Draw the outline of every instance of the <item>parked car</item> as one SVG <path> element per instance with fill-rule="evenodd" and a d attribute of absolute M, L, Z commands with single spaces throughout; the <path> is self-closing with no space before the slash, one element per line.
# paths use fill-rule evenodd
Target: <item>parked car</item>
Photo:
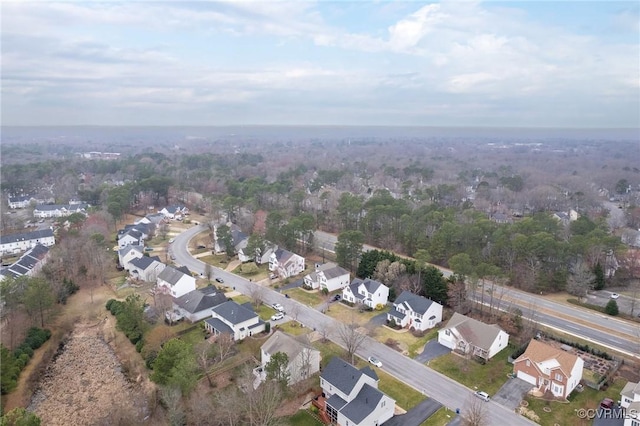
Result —
<path fill-rule="evenodd" d="M 372 356 L 368 357 L 368 362 L 371 364 L 376 366 L 380 368 L 382 367 L 382 362 L 376 358 Z"/>
<path fill-rule="evenodd" d="M 270 279 L 276 279 L 277 277 L 277 275 L 273 273 L 272 272 L 269 276 Z"/>
<path fill-rule="evenodd" d="M 331 300 L 334 301 L 339 301 L 341 300 L 341 296 L 340 294 L 336 294 L 336 296 L 335 294 Z"/>
<path fill-rule="evenodd" d="M 475 394 L 475 396 L 487 402 L 490 400 L 490 397 L 486 392 L 482 391 L 477 391 L 473 394 Z"/>
<path fill-rule="evenodd" d="M 277 312 L 271 317 L 271 321 L 275 321 L 280 320 L 284 318 L 284 313 L 282 312 Z"/>
<path fill-rule="evenodd" d="M 619 298 L 619 294 L 617 293 L 611 293 L 610 298 L 613 299 L 617 299 Z"/>
<path fill-rule="evenodd" d="M 151 247 L 145 247 L 144 250 L 145 251 L 147 252 L 155 250 Z"/>
<path fill-rule="evenodd" d="M 176 240 L 174 238 L 170 238 L 172 239 L 168 239 L 170 240 L 168 241 L 170 244 L 174 242 Z"/>
<path fill-rule="evenodd" d="M 278 303 L 276 303 L 272 305 L 273 309 L 280 312 L 284 312 L 284 309 L 282 305 Z"/>
<path fill-rule="evenodd" d="M 602 400 L 600 404 L 600 407 L 604 409 L 609 410 L 613 409 L 614 405 L 614 401 L 613 400 L 609 398 L 606 398 Z"/>
<path fill-rule="evenodd" d="M 197 249 L 204 249 L 207 247 L 204 245 L 199 245 L 198 244 Z"/>
<path fill-rule="evenodd" d="M 221 278 L 219 277 L 214 280 L 219 283 L 224 283 L 224 280 Z"/>

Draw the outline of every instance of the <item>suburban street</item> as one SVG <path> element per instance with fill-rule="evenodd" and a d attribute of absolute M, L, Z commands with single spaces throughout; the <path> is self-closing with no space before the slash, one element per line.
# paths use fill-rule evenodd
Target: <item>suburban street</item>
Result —
<path fill-rule="evenodd" d="M 522 311 L 525 318 L 531 318 L 531 311 L 534 311 L 534 318 L 538 323 L 603 346 L 623 352 L 629 356 L 640 357 L 640 324 L 615 318 L 604 314 L 575 306 L 560 303 L 529 293 L 512 288 L 504 288 L 505 299 L 500 306 L 501 310 L 507 311 L 517 307 Z M 337 240 L 335 235 L 320 231 L 316 231 L 314 235 L 316 247 L 323 247 L 329 251 L 333 251 Z M 433 265 L 441 271 L 446 278 L 453 273 L 448 269 Z M 364 245 L 363 251 L 373 250 L 375 247 Z M 485 288 L 489 288 L 491 284 L 490 280 L 485 280 Z M 485 303 L 489 302 L 488 294 L 485 298 Z M 619 301 L 627 298 L 621 295 Z M 640 306 L 640 302 L 636 303 Z"/>
<path fill-rule="evenodd" d="M 472 390 L 458 383 L 414 360 L 404 356 L 393 349 L 368 337 L 356 355 L 365 359 L 372 354 L 383 362 L 383 370 L 454 411 L 458 407 L 463 413 L 466 402 L 469 398 L 474 398 Z M 297 305 L 298 314 L 296 320 L 307 327 L 311 327 L 318 330 L 323 329 L 329 330 L 327 337 L 338 345 L 343 346 L 336 331 L 341 324 L 337 321 L 323 314 L 312 307 L 306 306 L 271 289 L 264 288 L 264 302 L 270 305 L 277 303 L 281 303 L 287 312 L 291 312 L 293 304 Z M 198 273 L 204 272 L 204 263 L 192 257 L 187 250 L 189 240 L 205 228 L 194 226 L 176 237 L 172 247 L 177 262 L 188 267 L 192 271 Z M 492 401 L 487 403 L 488 424 L 531 425 L 535 423 Z M 214 276 L 224 279 L 226 285 L 234 288 L 244 294 L 249 294 L 254 287 L 260 285 L 228 272 L 214 267 Z M 402 401 L 397 402 L 402 405 Z"/>

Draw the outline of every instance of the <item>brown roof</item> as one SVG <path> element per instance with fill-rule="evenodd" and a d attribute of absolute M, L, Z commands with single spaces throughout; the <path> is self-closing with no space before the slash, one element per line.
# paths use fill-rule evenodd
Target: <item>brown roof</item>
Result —
<path fill-rule="evenodd" d="M 455 312 L 446 325 L 444 329 L 450 329 L 454 328 L 466 341 L 482 349 L 489 350 L 489 349 L 497 337 L 500 331 L 504 331 L 500 327 L 494 324 L 490 325 Z"/>
<path fill-rule="evenodd" d="M 567 377 L 570 376 L 572 370 L 578 358 L 578 356 L 532 338 L 525 352 L 514 361 L 517 362 L 523 360 L 528 359 L 537 364 L 556 359 L 562 371 Z"/>

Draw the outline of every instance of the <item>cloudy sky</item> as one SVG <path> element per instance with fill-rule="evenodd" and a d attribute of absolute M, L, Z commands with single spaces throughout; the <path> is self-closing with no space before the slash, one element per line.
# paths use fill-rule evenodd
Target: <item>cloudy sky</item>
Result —
<path fill-rule="evenodd" d="M 457 0 L 434 3 L 411 1 L 346 1 L 102 2 L 2 2 L 1 116 L 3 125 L 212 125 L 290 124 L 570 127 L 640 127 L 640 9 L 637 2 L 591 1 L 462 2 Z"/>

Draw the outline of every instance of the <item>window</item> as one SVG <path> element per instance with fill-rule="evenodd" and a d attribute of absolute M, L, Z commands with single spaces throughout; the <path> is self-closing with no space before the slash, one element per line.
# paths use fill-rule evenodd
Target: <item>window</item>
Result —
<path fill-rule="evenodd" d="M 449 330 L 445 330 L 445 334 L 446 336 L 450 336 L 450 331 Z"/>
<path fill-rule="evenodd" d="M 530 360 L 526 360 L 526 366 L 529 367 L 530 365 Z"/>
<path fill-rule="evenodd" d="M 561 374 L 557 373 L 555 375 L 555 380 L 559 382 L 562 382 L 563 376 Z"/>

